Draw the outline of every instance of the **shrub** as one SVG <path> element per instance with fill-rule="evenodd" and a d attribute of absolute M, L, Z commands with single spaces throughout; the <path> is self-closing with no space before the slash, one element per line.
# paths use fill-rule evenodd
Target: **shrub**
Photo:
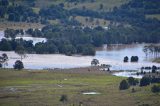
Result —
<path fill-rule="evenodd" d="M 132 93 L 135 93 L 136 92 L 134 88 L 132 88 Z"/>
<path fill-rule="evenodd" d="M 119 89 L 122 90 L 128 89 L 129 87 L 129 85 L 127 81 L 126 80 L 122 80 L 120 83 Z"/>
<path fill-rule="evenodd" d="M 68 99 L 67 95 L 61 95 L 60 101 L 63 102 L 67 102 L 68 100 Z"/>
<path fill-rule="evenodd" d="M 138 84 L 139 83 L 138 80 L 134 79 L 136 78 L 131 77 L 130 76 L 127 80 L 129 84 L 129 85 L 133 86 Z"/>
<path fill-rule="evenodd" d="M 160 78 L 153 78 L 155 77 L 151 78 L 151 83 L 160 83 Z"/>
<path fill-rule="evenodd" d="M 150 78 L 146 77 L 142 77 L 142 79 L 140 81 L 140 86 L 145 86 L 149 85 L 151 81 Z"/>
<path fill-rule="evenodd" d="M 160 92 L 160 85 L 153 85 L 151 89 L 152 92 L 155 93 Z"/>

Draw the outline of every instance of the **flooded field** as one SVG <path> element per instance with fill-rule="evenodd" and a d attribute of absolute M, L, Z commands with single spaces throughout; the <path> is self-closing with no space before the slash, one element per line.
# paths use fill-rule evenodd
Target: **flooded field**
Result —
<path fill-rule="evenodd" d="M 133 72 L 128 72 L 128 70 L 132 70 L 140 71 L 140 68 L 143 67 L 155 65 L 159 67 L 160 67 L 160 64 L 152 62 L 153 58 L 154 57 L 150 57 L 146 58 L 144 51 L 143 53 L 143 48 L 146 44 L 119 44 L 115 45 L 104 45 L 103 47 L 99 48 L 97 48 L 95 56 L 69 56 L 58 54 L 27 54 L 26 58 L 23 59 L 24 67 L 27 69 L 41 69 L 52 68 L 50 69 L 59 68 L 68 68 L 83 67 L 90 66 L 91 64 L 92 59 L 96 59 L 95 58 L 99 60 L 100 64 L 108 64 L 112 66 L 111 69 L 112 70 L 127 70 L 122 73 L 116 73 L 113 75 L 122 76 L 131 76 L 135 75 L 135 71 Z M 8 66 L 6 67 L 11 68 L 12 68 L 15 61 L 21 58 L 20 57 L 20 56 L 13 52 L 4 52 L 0 51 L 0 55 L 3 53 L 7 53 L 8 57 L 9 56 Z M 125 56 L 128 56 L 130 61 L 131 56 L 138 56 L 139 58 L 139 62 L 135 63 L 127 62 L 129 63 L 124 63 L 123 60 Z M 37 39 L 39 38 L 26 37 L 26 40 L 33 40 L 34 43 L 43 41 L 46 39 L 41 38 Z M 4 34 L 1 30 L 0 35 L 0 39 L 4 37 L 2 35 Z"/>

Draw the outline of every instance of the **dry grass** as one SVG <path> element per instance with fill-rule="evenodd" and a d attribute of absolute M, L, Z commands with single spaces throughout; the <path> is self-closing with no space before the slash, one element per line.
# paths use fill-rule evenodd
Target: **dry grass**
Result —
<path fill-rule="evenodd" d="M 33 23 L 19 22 L 0 22 L 0 30 L 5 30 L 6 28 L 15 29 L 23 29 L 36 28 L 42 28 L 44 25 L 37 23 Z"/>
<path fill-rule="evenodd" d="M 94 26 L 92 27 L 98 26 L 107 27 L 109 25 L 110 21 L 102 19 L 94 18 L 92 22 L 89 21 L 89 17 L 76 16 L 76 18 L 75 19 L 80 22 L 83 26 Z M 88 21 L 85 20 L 88 19 Z"/>

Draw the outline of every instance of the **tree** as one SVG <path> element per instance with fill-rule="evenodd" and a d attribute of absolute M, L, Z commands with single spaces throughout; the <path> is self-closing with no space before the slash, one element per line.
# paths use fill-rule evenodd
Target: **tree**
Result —
<path fill-rule="evenodd" d="M 146 77 L 142 77 L 142 79 L 140 81 L 140 86 L 145 86 L 149 85 L 151 81 L 150 78 Z"/>
<path fill-rule="evenodd" d="M 20 70 L 24 68 L 23 62 L 19 60 L 17 60 L 13 66 L 15 70 L 16 69 Z"/>
<path fill-rule="evenodd" d="M 0 62 L 0 68 L 2 68 L 2 64 Z"/>
<path fill-rule="evenodd" d="M 129 85 L 127 81 L 126 80 L 122 80 L 120 83 L 119 88 L 120 90 L 124 90 L 129 88 Z"/>
<path fill-rule="evenodd" d="M 24 47 L 20 45 L 19 47 L 18 45 L 15 51 L 19 56 L 20 54 L 21 60 L 22 62 L 22 59 L 26 57 L 26 52 Z"/>
<path fill-rule="evenodd" d="M 100 4 L 100 10 L 102 10 L 104 6 L 102 5 L 104 4 Z"/>
<path fill-rule="evenodd" d="M 126 62 L 128 62 L 128 58 L 129 57 L 125 56 L 123 61 Z"/>
<path fill-rule="evenodd" d="M 6 53 L 3 53 L 2 55 L 4 63 L 3 61 L 3 63 L 4 69 L 5 67 L 8 63 L 7 64 L 8 58 L 8 57 Z"/>
<path fill-rule="evenodd" d="M 99 60 L 95 59 L 94 58 L 91 62 L 92 67 L 93 66 L 97 66 L 99 64 Z"/>
<path fill-rule="evenodd" d="M 0 63 L 2 66 L 0 67 L 4 67 L 4 69 L 7 64 L 8 58 L 8 57 L 6 53 L 3 53 L 1 57 L 0 55 Z"/>
<path fill-rule="evenodd" d="M 156 73 L 157 68 L 154 64 L 152 67 L 152 73 Z"/>

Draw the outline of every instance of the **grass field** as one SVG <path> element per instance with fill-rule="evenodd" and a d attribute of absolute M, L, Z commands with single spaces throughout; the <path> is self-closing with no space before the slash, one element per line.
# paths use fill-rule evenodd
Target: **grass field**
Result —
<path fill-rule="evenodd" d="M 66 9 L 81 8 L 84 6 L 86 7 L 86 9 L 96 10 L 99 11 L 100 6 L 100 4 L 103 4 L 103 10 L 100 11 L 104 11 L 107 11 L 112 10 L 115 6 L 118 7 L 123 4 L 129 1 L 130 0 L 95 0 L 95 2 L 80 2 L 74 3 L 76 2 L 70 3 L 72 2 L 67 2 L 64 0 L 36 0 L 35 2 L 35 6 L 36 8 L 40 8 L 47 7 L 54 4 L 56 5 L 57 4 L 64 3 L 64 5 Z M 28 5 L 26 4 L 30 2 L 28 2 L 24 0 L 16 0 L 15 3 L 17 4 L 19 4 Z"/>
<path fill-rule="evenodd" d="M 76 69 L 61 71 L 55 71 L 51 72 L 47 71 L 15 71 L 10 69 L 8 70 L 1 69 L 0 72 L 0 106 L 81 106 L 78 104 L 82 103 L 82 106 L 160 106 L 160 94 L 153 94 L 150 90 L 151 86 L 143 87 L 135 87 L 136 92 L 134 93 L 131 92 L 131 88 L 127 90 L 121 91 L 118 90 L 119 82 L 124 78 L 113 76 L 109 74 L 102 72 L 91 72 L 93 71 L 86 72 L 82 70 L 77 71 Z M 59 101 L 60 97 L 64 94 L 68 96 L 68 101 L 64 103 Z M 81 93 L 91 91 L 102 93 L 95 95 L 85 95 Z"/>
<path fill-rule="evenodd" d="M 94 26 L 92 27 L 98 26 L 107 27 L 109 25 L 110 21 L 102 19 L 94 18 L 95 19 L 91 22 L 89 21 L 89 17 L 76 16 L 75 19 L 80 22 L 83 26 Z M 87 17 L 88 21 L 86 23 L 86 19 Z"/>
<path fill-rule="evenodd" d="M 118 7 L 125 3 L 129 1 L 130 0 L 96 0 L 95 2 L 91 2 L 77 3 L 75 6 L 75 3 L 65 3 L 65 7 L 66 9 L 81 8 L 85 7 L 87 9 L 96 10 L 94 11 L 111 11 L 114 7 Z M 103 9 L 101 10 L 100 9 L 100 4 L 103 4 Z"/>
<path fill-rule="evenodd" d="M 0 30 L 5 30 L 6 28 L 15 29 L 23 29 L 36 28 L 41 28 L 45 25 L 43 25 L 39 23 L 33 23 L 19 22 L 13 22 L 3 21 L 5 22 L 0 22 Z"/>

